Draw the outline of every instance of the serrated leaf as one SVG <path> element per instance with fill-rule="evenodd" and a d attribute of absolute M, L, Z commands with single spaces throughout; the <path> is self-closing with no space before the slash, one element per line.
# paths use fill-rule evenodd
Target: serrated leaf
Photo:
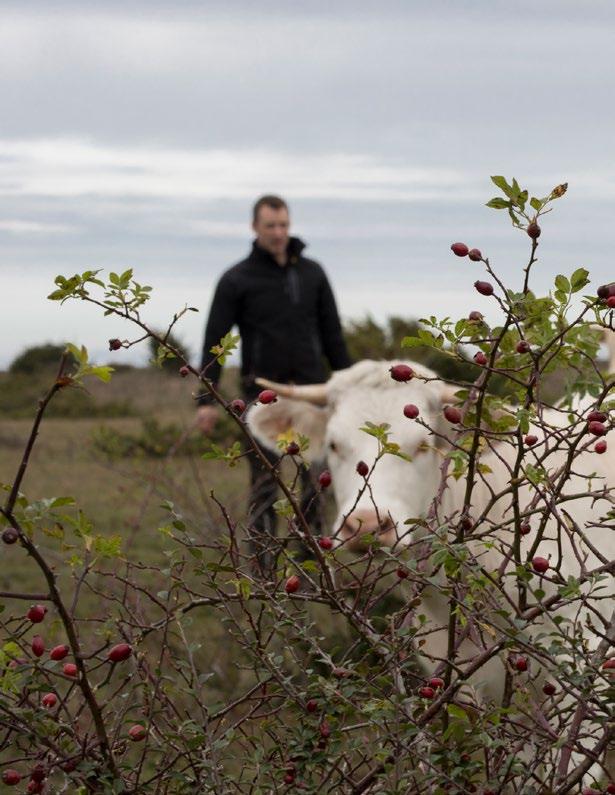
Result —
<path fill-rule="evenodd" d="M 506 209 L 510 206 L 510 202 L 503 199 L 499 197 L 495 197 L 485 204 L 486 206 L 491 208 L 498 209 Z"/>

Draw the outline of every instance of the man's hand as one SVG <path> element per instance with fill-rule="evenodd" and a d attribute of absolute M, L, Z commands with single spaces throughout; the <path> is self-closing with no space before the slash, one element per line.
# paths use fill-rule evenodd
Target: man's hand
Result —
<path fill-rule="evenodd" d="M 199 430 L 205 435 L 211 434 L 219 418 L 219 411 L 217 406 L 211 405 L 206 405 L 198 407 L 195 423 Z"/>

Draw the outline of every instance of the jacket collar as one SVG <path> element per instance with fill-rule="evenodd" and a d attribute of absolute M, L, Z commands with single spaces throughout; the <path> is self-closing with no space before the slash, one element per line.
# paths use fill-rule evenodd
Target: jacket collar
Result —
<path fill-rule="evenodd" d="M 296 237 L 290 237 L 287 248 L 287 252 L 289 264 L 292 264 L 293 260 L 299 257 L 304 249 L 306 248 L 306 244 L 300 239 Z M 255 259 L 259 261 L 279 266 L 271 254 L 258 246 L 254 239 L 252 246 L 251 258 Z"/>

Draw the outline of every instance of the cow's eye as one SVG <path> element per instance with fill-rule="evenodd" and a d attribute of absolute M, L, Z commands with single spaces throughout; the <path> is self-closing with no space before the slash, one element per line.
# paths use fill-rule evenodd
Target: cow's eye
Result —
<path fill-rule="evenodd" d="M 330 441 L 329 444 L 329 450 L 332 452 L 336 452 L 337 450 L 337 446 L 334 441 Z"/>

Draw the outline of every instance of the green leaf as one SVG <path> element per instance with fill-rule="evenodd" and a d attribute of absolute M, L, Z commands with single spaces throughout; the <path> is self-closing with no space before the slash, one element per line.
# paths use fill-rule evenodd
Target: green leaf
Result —
<path fill-rule="evenodd" d="M 485 204 L 486 206 L 491 208 L 498 209 L 506 209 L 510 207 L 511 202 L 503 199 L 499 197 L 495 197 Z"/>
<path fill-rule="evenodd" d="M 534 197 L 533 196 L 530 200 L 530 204 L 532 208 L 538 211 L 542 208 L 543 204 L 544 203 L 540 200 Z"/>
<path fill-rule="evenodd" d="M 512 186 L 508 185 L 506 179 L 502 176 L 491 176 L 492 182 L 499 188 L 500 188 L 505 195 L 512 199 L 515 198 L 515 192 Z"/>
<path fill-rule="evenodd" d="M 466 722 L 470 722 L 468 716 L 464 709 L 455 704 L 447 704 L 447 711 L 450 716 Z"/>
<path fill-rule="evenodd" d="M 560 274 L 556 276 L 555 281 L 555 285 L 557 289 L 569 293 L 570 291 L 570 283 L 565 276 Z"/>
<path fill-rule="evenodd" d="M 571 280 L 572 292 L 577 292 L 589 283 L 589 272 L 584 268 L 579 268 L 572 273 Z"/>

